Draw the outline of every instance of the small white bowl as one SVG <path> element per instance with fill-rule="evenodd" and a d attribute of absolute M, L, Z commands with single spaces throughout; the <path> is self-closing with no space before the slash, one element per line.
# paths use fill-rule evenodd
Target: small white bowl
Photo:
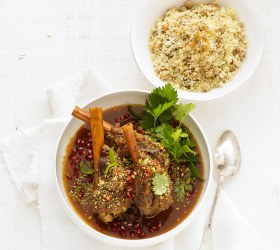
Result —
<path fill-rule="evenodd" d="M 213 168 L 212 156 L 210 146 L 202 129 L 198 123 L 192 115 L 190 115 L 184 122 L 193 134 L 196 139 L 199 146 L 204 165 L 204 176 L 205 180 L 202 192 L 198 202 L 188 217 L 173 229 L 161 235 L 151 238 L 135 240 L 129 240 L 116 238 L 103 234 L 91 227 L 76 213 L 69 200 L 63 184 L 63 161 L 66 151 L 67 145 L 78 129 L 83 123 L 75 118 L 71 119 L 64 128 L 60 136 L 57 147 L 55 165 L 55 175 L 57 190 L 64 207 L 66 210 L 70 218 L 85 232 L 91 236 L 106 243 L 117 246 L 128 247 L 134 247 L 132 246 L 143 247 L 153 245 L 164 241 L 176 235 L 189 225 L 192 220 L 196 217 L 199 210 L 204 204 L 205 199 L 208 195 L 208 191 L 211 184 Z M 104 110 L 114 106 L 131 103 L 134 104 L 144 104 L 145 101 L 149 93 L 148 91 L 130 90 L 126 90 L 122 91 L 107 94 L 92 100 L 85 108 L 96 106 L 101 106 Z"/>
<path fill-rule="evenodd" d="M 237 73 L 232 80 L 227 82 L 220 88 L 216 88 L 206 93 L 192 92 L 178 89 L 178 94 L 179 98 L 188 100 L 201 101 L 215 100 L 229 94 L 238 88 L 248 80 L 254 73 L 260 61 L 263 49 L 264 42 L 262 29 L 258 18 L 249 1 L 247 0 L 219 0 L 219 4 L 222 6 L 233 7 L 236 11 L 238 17 L 244 22 L 246 35 L 248 42 L 248 47 L 246 57 Z M 148 45 L 148 41 L 152 27 L 158 18 L 162 15 L 171 7 L 181 7 L 187 0 L 148 0 L 136 17 L 132 26 L 131 35 L 131 44 L 134 57 L 139 68 L 148 80 L 156 87 L 162 86 L 166 84 L 157 77 L 154 71 L 151 59 L 151 53 Z M 201 0 L 195 2 L 209 2 L 209 0 Z"/>

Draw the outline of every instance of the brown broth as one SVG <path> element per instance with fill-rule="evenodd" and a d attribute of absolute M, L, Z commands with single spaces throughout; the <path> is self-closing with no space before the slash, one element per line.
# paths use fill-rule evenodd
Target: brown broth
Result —
<path fill-rule="evenodd" d="M 66 151 L 66 155 L 64 159 L 63 176 L 64 186 L 67 192 L 70 201 L 74 209 L 85 222 L 98 231 L 110 236 L 120 238 L 124 238 L 124 235 L 119 232 L 113 232 L 114 228 L 123 225 L 127 230 L 125 239 L 140 239 L 137 236 L 137 228 L 135 229 L 135 224 L 131 227 L 124 222 L 115 220 L 115 222 L 106 224 L 98 219 L 98 216 L 92 213 L 90 205 L 82 205 L 78 202 L 73 200 L 69 194 L 69 191 L 74 182 L 74 179 L 71 180 L 75 174 L 71 165 L 71 161 L 69 158 L 73 149 L 78 148 L 77 143 L 78 137 L 80 141 L 84 140 L 85 141 L 83 149 L 79 150 L 85 150 L 86 154 L 80 155 L 78 150 L 77 157 L 80 157 L 81 161 L 93 162 L 92 160 L 86 159 L 88 150 L 93 150 L 88 143 L 91 137 L 89 125 L 83 124 L 78 130 L 74 136 L 70 141 Z M 142 215 L 140 224 L 145 234 L 145 238 L 155 237 L 172 229 L 183 221 L 191 212 L 197 203 L 203 187 L 203 183 L 197 180 L 196 179 L 194 186 L 194 191 L 188 195 L 184 202 L 177 201 L 174 192 L 172 194 L 174 201 L 170 207 L 153 218 L 146 218 Z M 127 105 L 120 105 L 104 111 L 103 115 L 105 120 L 111 124 L 115 124 L 115 119 L 118 118 L 122 119 L 128 113 Z M 201 157 L 199 156 L 201 163 L 197 165 L 202 177 L 204 173 L 203 165 Z M 133 105 L 134 110 L 139 113 L 143 111 L 143 105 Z M 157 230 L 152 232 L 148 231 L 155 225 Z M 136 236 L 131 237 L 131 231 L 135 232 Z M 88 182 L 92 183 L 92 178 L 88 176 Z M 198 155 L 200 155 L 199 150 L 197 148 Z M 156 227 L 161 223 L 160 227 Z"/>

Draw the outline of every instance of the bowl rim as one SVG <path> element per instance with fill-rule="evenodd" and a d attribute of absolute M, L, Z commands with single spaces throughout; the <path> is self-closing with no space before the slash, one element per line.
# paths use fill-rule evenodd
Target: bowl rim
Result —
<path fill-rule="evenodd" d="M 263 29 L 262 24 L 258 15 L 254 8 L 251 0 L 241 1 L 247 7 L 254 17 L 258 28 L 261 43 L 260 48 L 256 62 L 254 67 L 250 74 L 234 88 L 224 93 L 217 94 L 213 96 L 210 95 L 211 90 L 220 89 L 218 88 L 211 89 L 209 92 L 195 92 L 189 91 L 182 89 L 177 89 L 177 91 L 183 91 L 183 93 L 178 93 L 178 98 L 184 100 L 189 101 L 202 102 L 213 101 L 221 99 L 230 95 L 238 90 L 248 82 L 252 77 L 255 73 L 259 66 L 261 60 L 263 56 L 265 41 Z M 151 2 L 156 0 L 148 0 L 143 3 L 138 12 L 133 19 L 130 30 L 130 46 L 134 60 L 138 68 L 143 75 L 154 88 L 164 86 L 162 85 L 167 84 L 157 77 L 157 81 L 153 81 L 149 75 L 145 73 L 144 67 L 139 64 L 137 58 L 137 53 L 135 36 L 134 34 L 136 31 L 135 27 L 138 20 L 142 15 L 141 15 L 143 11 Z M 196 97 L 190 97 L 187 95 L 190 93 Z M 239 73 L 237 71 L 234 77 Z M 196 2 L 201 2 L 198 0 L 196 0 Z"/>
<path fill-rule="evenodd" d="M 154 245 L 165 241 L 175 236 L 184 230 L 196 217 L 201 208 L 204 204 L 208 196 L 210 188 L 211 188 L 213 179 L 213 160 L 212 151 L 208 140 L 203 129 L 196 119 L 194 118 L 192 114 L 189 114 L 192 120 L 195 124 L 200 132 L 204 141 L 207 152 L 209 159 L 209 175 L 205 189 L 205 191 L 202 195 L 201 198 L 189 215 L 178 225 L 170 230 L 160 235 L 151 238 L 130 240 L 118 238 L 113 237 L 102 233 L 97 230 L 86 223 L 77 213 L 72 205 L 71 205 L 69 200 L 67 201 L 68 197 L 64 197 L 64 196 L 59 184 L 57 172 L 58 164 L 57 165 L 58 158 L 59 146 L 63 136 L 69 125 L 75 117 L 68 119 L 61 132 L 59 136 L 55 147 L 54 168 L 54 174 L 56 190 L 64 209 L 70 218 L 77 226 L 79 228 L 90 236 L 105 243 L 110 244 L 114 246 L 127 247 L 135 247 L 136 244 L 138 248 L 139 247 L 145 247 Z M 85 107 L 96 101 L 105 97 L 112 96 L 118 94 L 122 94 L 134 92 L 139 92 L 144 94 L 148 94 L 152 91 L 145 90 L 133 89 L 122 89 L 124 90 L 112 91 L 108 92 L 108 93 L 95 97 L 82 106 Z"/>

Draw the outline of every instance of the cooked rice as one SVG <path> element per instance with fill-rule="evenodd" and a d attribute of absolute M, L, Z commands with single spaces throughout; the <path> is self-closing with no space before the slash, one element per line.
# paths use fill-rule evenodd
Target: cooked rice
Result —
<path fill-rule="evenodd" d="M 149 40 L 149 44 L 152 54 L 152 59 L 155 72 L 160 79 L 179 88 L 197 92 L 206 92 L 214 88 L 220 87 L 234 76 L 246 55 L 247 45 L 243 24 L 236 16 L 234 8 L 225 8 L 213 3 L 209 4 L 196 3 L 194 4 L 187 2 L 182 8 L 171 8 L 161 17 L 157 21 L 153 27 Z"/>

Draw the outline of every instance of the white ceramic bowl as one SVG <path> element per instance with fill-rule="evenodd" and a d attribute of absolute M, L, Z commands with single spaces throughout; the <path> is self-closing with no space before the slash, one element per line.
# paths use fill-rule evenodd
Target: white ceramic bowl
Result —
<path fill-rule="evenodd" d="M 219 0 L 220 5 L 227 6 L 235 8 L 237 15 L 245 23 L 245 31 L 248 42 L 248 48 L 245 60 L 242 63 L 240 68 L 232 80 L 227 82 L 223 87 L 214 89 L 208 92 L 204 93 L 191 92 L 183 90 L 178 90 L 178 94 L 179 98 L 188 100 L 199 101 L 206 101 L 220 98 L 232 92 L 238 88 L 250 78 L 255 71 L 262 55 L 264 40 L 261 25 L 258 18 L 249 1 L 247 0 Z M 167 11 L 169 7 L 181 7 L 187 0 L 148 0 L 138 14 L 132 26 L 131 35 L 131 45 L 134 56 L 139 68 L 148 80 L 156 87 L 162 86 L 166 84 L 157 77 L 154 71 L 151 59 L 151 54 L 148 45 L 148 39 L 150 35 L 152 27 L 158 18 Z M 209 2 L 209 0 L 201 0 L 197 2 Z"/>
<path fill-rule="evenodd" d="M 197 204 L 189 216 L 180 224 L 173 229 L 161 235 L 152 238 L 135 240 L 128 240 L 115 238 L 101 233 L 89 226 L 75 211 L 68 199 L 63 183 L 63 175 L 62 171 L 63 165 L 63 159 L 66 152 L 67 145 L 78 129 L 83 123 L 76 118 L 72 118 L 64 128 L 60 136 L 57 147 L 57 151 L 55 163 L 55 175 L 58 192 L 64 206 L 71 219 L 85 232 L 89 234 L 89 235 L 109 244 L 126 247 L 131 247 L 135 246 L 142 247 L 152 245 L 166 240 L 174 236 L 183 230 L 196 216 L 199 210 L 203 205 L 208 193 L 213 171 L 211 150 L 209 144 L 201 127 L 191 114 L 184 122 L 196 138 L 201 152 L 204 164 L 204 176 L 205 180 L 202 193 Z M 97 98 L 91 101 L 86 107 L 101 106 L 103 110 L 117 105 L 133 103 L 138 104 L 144 104 L 145 100 L 149 93 L 148 91 L 130 90 L 116 92 L 110 93 Z"/>

